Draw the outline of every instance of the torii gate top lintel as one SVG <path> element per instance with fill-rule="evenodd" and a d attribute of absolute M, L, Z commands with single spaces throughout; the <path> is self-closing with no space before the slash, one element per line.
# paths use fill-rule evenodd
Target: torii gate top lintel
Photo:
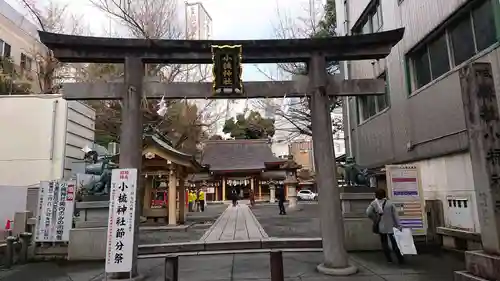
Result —
<path fill-rule="evenodd" d="M 388 31 L 362 35 L 307 39 L 288 39 L 250 40 L 176 40 L 111 38 L 68 35 L 38 31 L 41 42 L 54 52 L 54 56 L 61 62 L 76 63 L 81 62 L 92 63 L 123 63 L 126 57 L 141 57 L 144 63 L 211 64 L 212 60 L 211 45 L 242 45 L 242 63 L 272 63 L 305 62 L 309 61 L 313 52 L 321 53 L 327 60 L 352 60 L 381 59 L 386 57 L 390 52 L 392 47 L 402 39 L 404 32 L 403 28 Z"/>

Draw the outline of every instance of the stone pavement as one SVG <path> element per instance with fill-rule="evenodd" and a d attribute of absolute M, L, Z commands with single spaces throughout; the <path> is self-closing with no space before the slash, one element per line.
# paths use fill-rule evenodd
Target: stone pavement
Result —
<path fill-rule="evenodd" d="M 382 252 L 350 253 L 351 262 L 359 268 L 359 273 L 349 277 L 338 277 L 326 276 L 316 272 L 316 266 L 322 262 L 322 252 L 313 253 L 307 252 L 284 253 L 284 271 L 287 281 L 347 281 L 390 280 L 415 281 L 419 280 L 432 281 L 451 281 L 453 271 L 464 269 L 464 263 L 454 256 L 436 251 L 437 254 L 425 254 L 407 257 L 407 265 L 401 267 L 397 265 L 386 263 Z M 180 281 L 270 281 L 269 254 L 239 254 L 233 255 L 180 257 Z M 0 281 L 104 281 L 104 262 L 84 263 L 54 262 L 41 262 L 16 267 L 8 271 L 0 271 Z M 203 235 L 202 239 L 207 241 L 261 238 L 267 236 L 248 206 L 240 202 L 237 208 L 228 207 L 211 228 Z M 286 216 L 277 216 L 277 209 L 271 206 L 262 206 L 253 208 L 259 220 L 265 221 L 264 228 L 274 233 L 273 237 L 306 237 L 305 233 L 312 232 L 315 238 L 318 226 L 316 206 L 309 206 L 298 212 L 291 212 Z M 164 281 L 164 264 L 162 259 L 139 260 L 139 270 L 146 280 L 155 281 Z"/>
<path fill-rule="evenodd" d="M 225 211 L 212 226 L 203 236 L 200 240 L 207 241 L 217 241 L 238 240 L 259 239 L 268 237 L 248 206 L 248 205 L 241 203 L 235 206 L 229 205 Z"/>
<path fill-rule="evenodd" d="M 407 265 L 402 267 L 385 263 L 381 253 L 351 253 L 351 262 L 359 268 L 359 273 L 349 277 L 334 277 L 322 275 L 315 270 L 316 266 L 322 261 L 322 253 L 284 253 L 284 270 L 286 281 L 380 281 L 384 280 L 397 281 L 452 281 L 452 271 L 464 268 L 462 263 L 457 263 L 453 257 L 446 255 L 438 256 L 426 255 L 409 257 Z M 185 257 L 180 257 L 180 281 L 270 281 L 269 254 L 246 254 L 244 255 L 232 255 Z M 0 271 L 0 281 L 104 281 L 104 267 L 103 262 L 89 263 L 53 263 L 46 262 L 26 265 L 7 272 Z M 163 261 L 159 259 L 140 260 L 139 269 L 147 281 L 164 281 L 163 276 L 164 269 Z"/>

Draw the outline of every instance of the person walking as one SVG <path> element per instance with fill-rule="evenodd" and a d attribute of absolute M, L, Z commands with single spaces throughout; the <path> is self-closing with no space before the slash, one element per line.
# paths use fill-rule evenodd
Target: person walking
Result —
<path fill-rule="evenodd" d="M 188 200 L 189 212 L 193 212 L 194 206 L 195 196 L 193 190 L 190 190 L 188 194 Z"/>
<path fill-rule="evenodd" d="M 238 202 L 238 194 L 236 188 L 233 187 L 231 190 L 231 198 L 233 207 L 237 207 L 236 206 Z"/>
<path fill-rule="evenodd" d="M 203 212 L 204 212 L 205 208 L 205 193 L 202 188 L 201 190 L 200 188 L 198 200 L 200 205 L 200 211 Z"/>
<path fill-rule="evenodd" d="M 277 194 L 279 210 L 280 211 L 279 215 L 286 215 L 286 212 L 284 204 L 285 200 L 285 192 L 283 187 L 278 187 L 277 190 Z"/>
<path fill-rule="evenodd" d="M 253 189 L 250 189 L 249 194 L 250 203 L 252 207 L 255 205 L 255 195 Z"/>
<path fill-rule="evenodd" d="M 396 208 L 389 199 L 387 199 L 385 190 L 380 188 L 375 191 L 375 198 L 369 205 L 366 211 L 367 216 L 373 221 L 373 232 L 379 235 L 385 257 L 390 264 L 392 261 L 391 253 L 388 242 L 390 241 L 393 250 L 400 264 L 405 262 L 395 239 L 393 228 L 402 229 L 397 212 Z"/>

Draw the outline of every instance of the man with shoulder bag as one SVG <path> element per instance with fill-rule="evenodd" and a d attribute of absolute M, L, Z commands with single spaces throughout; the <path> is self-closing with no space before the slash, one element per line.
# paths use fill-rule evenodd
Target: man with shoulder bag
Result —
<path fill-rule="evenodd" d="M 388 262 L 392 262 L 392 258 L 391 256 L 388 242 L 390 241 L 393 250 L 400 264 L 404 264 L 404 258 L 400 251 L 395 238 L 393 228 L 397 228 L 401 230 L 401 227 L 396 208 L 391 201 L 386 198 L 386 191 L 383 189 L 377 189 L 375 192 L 376 199 L 371 202 L 366 211 L 367 215 L 373 221 L 372 231 L 380 236 L 383 251 Z"/>

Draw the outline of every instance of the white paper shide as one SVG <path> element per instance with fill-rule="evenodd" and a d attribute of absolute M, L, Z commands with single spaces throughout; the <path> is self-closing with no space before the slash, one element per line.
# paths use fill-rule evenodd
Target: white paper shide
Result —
<path fill-rule="evenodd" d="M 38 201 L 38 208 L 35 235 L 35 242 L 65 242 L 69 241 L 69 232 L 72 227 L 74 207 L 75 185 L 75 181 L 67 181 L 60 180 L 56 181 L 46 181 L 40 183 Z"/>
<path fill-rule="evenodd" d="M 112 173 L 110 197 L 107 240 L 106 261 L 106 272 L 130 272 L 132 268 L 133 242 L 134 232 L 136 195 L 137 175 L 137 169 L 114 169 Z"/>

